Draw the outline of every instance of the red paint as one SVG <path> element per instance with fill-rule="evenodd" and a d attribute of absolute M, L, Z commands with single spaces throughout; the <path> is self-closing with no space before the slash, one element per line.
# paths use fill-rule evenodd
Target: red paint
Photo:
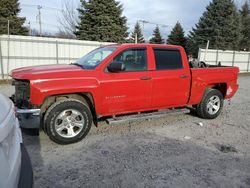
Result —
<path fill-rule="evenodd" d="M 179 107 L 194 104 L 198 104 L 201 100 L 205 90 L 208 87 L 212 87 L 216 84 L 222 83 L 227 85 L 227 91 L 226 99 L 232 98 L 238 89 L 237 80 L 239 69 L 235 67 L 222 67 L 214 68 L 192 69 L 189 68 L 187 57 L 183 48 L 178 46 L 141 44 L 126 44 L 122 45 L 114 45 L 119 47 L 94 70 L 85 70 L 74 65 L 49 65 L 29 67 L 13 70 L 11 75 L 14 79 L 25 80 L 30 80 L 31 97 L 30 100 L 33 105 L 41 105 L 47 97 L 54 95 L 77 93 L 91 93 L 94 99 L 96 112 L 99 116 L 103 116 L 158 109 L 174 107 Z M 130 48 L 137 48 L 143 47 L 147 48 L 148 70 L 143 72 L 130 72 L 110 73 L 105 71 L 107 66 L 112 60 L 117 55 L 124 50 Z M 170 70 L 156 71 L 153 47 L 162 48 L 172 48 L 179 49 L 181 53 L 183 65 L 183 69 L 177 70 Z M 152 80 L 141 80 L 142 77 L 150 77 Z M 181 75 L 185 75 L 185 78 L 181 78 Z"/>

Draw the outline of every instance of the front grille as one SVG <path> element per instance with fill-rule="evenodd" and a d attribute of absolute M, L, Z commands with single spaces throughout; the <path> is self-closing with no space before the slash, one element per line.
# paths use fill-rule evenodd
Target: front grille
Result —
<path fill-rule="evenodd" d="M 16 106 L 19 108 L 27 108 L 29 107 L 30 95 L 30 85 L 29 81 L 24 81 L 16 80 L 14 81 L 15 89 L 15 97 L 14 101 Z"/>

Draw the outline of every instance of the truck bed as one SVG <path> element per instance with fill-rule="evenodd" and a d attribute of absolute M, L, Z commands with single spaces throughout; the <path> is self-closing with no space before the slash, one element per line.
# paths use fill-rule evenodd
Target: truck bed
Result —
<path fill-rule="evenodd" d="M 238 88 L 237 79 L 239 71 L 238 67 L 219 66 L 213 65 L 208 66 L 210 67 L 196 68 L 190 68 L 191 76 L 191 89 L 190 87 L 191 92 L 189 102 L 189 104 L 193 104 L 198 103 L 201 99 L 203 95 L 204 91 L 208 86 L 213 87 L 222 87 L 224 91 L 224 95 L 225 99 L 231 98 L 234 95 Z"/>

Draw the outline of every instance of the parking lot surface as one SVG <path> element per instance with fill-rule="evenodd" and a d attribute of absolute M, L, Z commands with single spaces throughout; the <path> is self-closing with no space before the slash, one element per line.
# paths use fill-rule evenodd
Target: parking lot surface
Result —
<path fill-rule="evenodd" d="M 240 88 L 237 94 L 230 103 L 226 101 L 222 114 L 216 120 L 205 120 L 197 118 L 194 113 L 177 115 L 168 115 L 164 118 L 143 120 L 113 125 L 108 125 L 104 122 L 100 123 L 97 129 L 94 125 L 87 137 L 82 141 L 75 144 L 63 146 L 54 143 L 41 131 L 39 136 L 32 136 L 23 131 L 23 139 L 31 158 L 34 171 L 35 188 L 46 187 L 250 187 L 250 76 L 240 76 L 239 82 Z M 13 94 L 13 88 L 8 85 L 0 85 L 0 91 L 8 95 Z"/>

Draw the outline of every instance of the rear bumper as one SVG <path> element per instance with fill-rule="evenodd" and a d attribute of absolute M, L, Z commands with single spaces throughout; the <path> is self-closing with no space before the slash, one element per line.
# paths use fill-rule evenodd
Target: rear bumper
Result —
<path fill-rule="evenodd" d="M 20 126 L 23 128 L 39 128 L 40 126 L 40 109 L 16 109 L 17 116 L 19 120 Z"/>
<path fill-rule="evenodd" d="M 237 84 L 233 84 L 229 86 L 228 86 L 226 94 L 225 99 L 229 99 L 233 97 L 235 95 L 239 88 L 239 85 Z"/>
<path fill-rule="evenodd" d="M 23 144 L 21 144 L 21 167 L 19 179 L 18 188 L 32 188 L 33 186 L 33 172 L 31 162 L 27 151 Z"/>

